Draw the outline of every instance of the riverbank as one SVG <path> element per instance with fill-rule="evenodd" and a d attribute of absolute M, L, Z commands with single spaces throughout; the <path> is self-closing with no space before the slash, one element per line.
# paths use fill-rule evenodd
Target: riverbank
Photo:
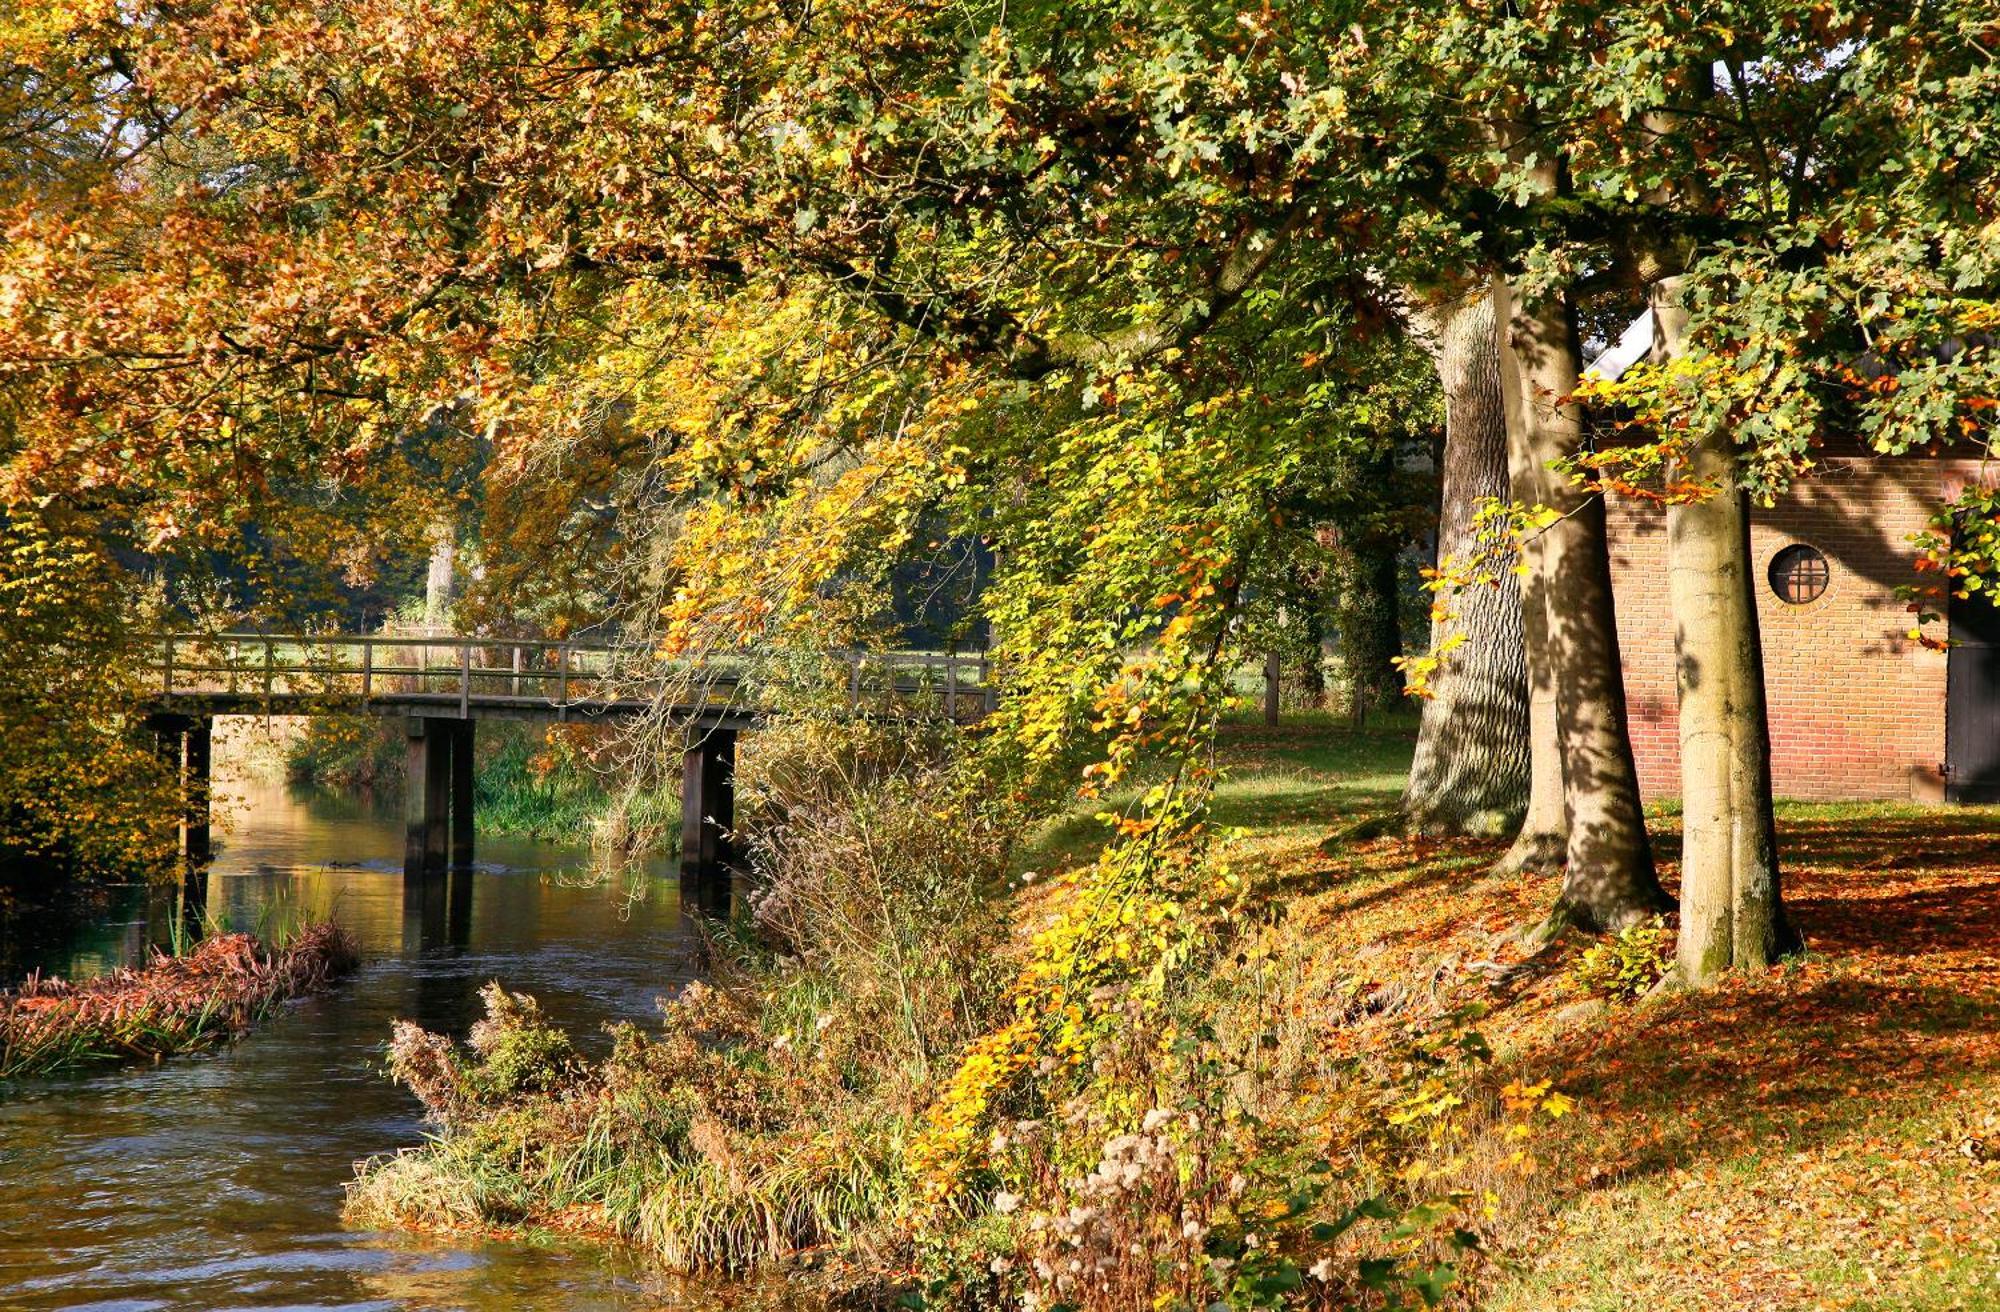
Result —
<path fill-rule="evenodd" d="M 422 1138 L 419 1103 L 381 1075 L 384 1045 L 397 1018 L 461 1035 L 478 1019 L 478 989 L 492 978 L 539 997 L 545 1014 L 594 1058 L 609 1047 L 601 1026 L 619 1021 L 651 1024 L 654 998 L 700 970 L 700 943 L 681 918 L 668 861 L 625 862 L 607 874 L 587 850 L 498 836 L 483 842 L 477 867 L 422 899 L 406 896 L 401 806 L 240 778 L 235 755 L 218 754 L 218 776 L 237 818 L 207 875 L 202 899 L 214 917 L 261 934 L 299 914 L 330 915 L 357 938 L 364 964 L 336 988 L 280 1006 L 247 1037 L 180 1060 L 118 1064 L 10 1083 L 0 1103 L 0 1288 L 6 1308 L 288 1306 L 373 1312 L 457 1308 L 475 1312 L 653 1312 L 660 1303 L 631 1255 L 563 1245 L 411 1238 L 340 1225 L 341 1186 L 357 1162 Z M 175 899 L 124 889 L 83 918 L 19 920 L 23 968 L 82 979 L 146 961 L 152 945 L 170 942 Z M 716 1305 L 690 1294 L 687 1307 Z"/>
<path fill-rule="evenodd" d="M 152 1061 L 214 1046 L 242 1034 L 281 1003 L 325 989 L 359 964 L 354 938 L 332 922 L 308 923 L 270 947 L 248 933 L 220 933 L 191 944 L 181 954 L 160 954 L 144 967 L 120 969 L 79 983 L 33 975 L 17 989 L 0 993 L 0 1079 L 13 1079 L 122 1061 Z"/>
<path fill-rule="evenodd" d="M 435 1144 L 370 1171 L 354 1197 L 369 1217 L 442 1226 L 542 1225 L 633 1240 L 674 1264 L 732 1265 L 828 1242 L 809 1262 L 859 1284 L 915 1270 L 934 1305 L 981 1303 L 1043 1266 L 1055 1288 L 1068 1261 L 1132 1251 L 1270 1283 L 1270 1302 L 1433 1291 L 1456 1305 L 1502 1309 L 1659 1307 L 1944 1309 L 2000 1306 L 2000 985 L 2000 815 L 1989 809 L 1783 807 L 1789 896 L 1810 950 L 1785 968 L 1699 995 L 1649 995 L 1659 948 L 1642 933 L 1609 943 L 1570 941 L 1524 961 L 1510 931 L 1537 918 L 1554 892 L 1548 879 L 1492 873 L 1495 845 L 1382 837 L 1409 759 L 1406 734 L 1232 726 L 1213 819 L 1240 832 L 1222 854 L 1245 888 L 1168 999 L 1166 1058 L 1108 1074 L 1133 1122 L 1102 1129 L 1101 1158 L 1050 1160 L 1039 1202 L 997 1175 L 948 1214 L 927 1206 L 903 1154 L 949 1060 L 924 1083 L 859 1078 L 840 1037 L 856 1023 L 838 993 L 780 973 L 672 1019 L 665 1038 L 621 1037 L 625 1052 L 602 1066 L 558 1064 L 502 1090 L 487 1072 L 495 1057 L 402 1037 L 406 1076 L 447 1091 L 469 1081 L 486 1101 L 434 1095 L 444 1129 Z M 1016 854 L 1013 879 L 994 889 L 992 954 L 1011 961 L 1050 923 L 1052 891 L 1100 832 L 1081 814 L 1047 825 Z M 1068 1117 L 1094 1114 L 1076 1107 L 1013 1105 L 994 1128 L 996 1162 Z M 778 1179 L 829 1205 L 756 1214 L 727 1206 Z M 696 1248 L 676 1225 L 699 1202 L 743 1222 Z M 1667 885 L 1677 878 L 1674 817 L 1654 816 Z M 651 1109 L 628 1141 L 605 1133 L 631 1105 Z M 1120 1291 L 1078 1287 L 1078 1306 L 1119 1306 Z M 682 1053 L 700 1050 L 709 1064 L 691 1081 Z"/>

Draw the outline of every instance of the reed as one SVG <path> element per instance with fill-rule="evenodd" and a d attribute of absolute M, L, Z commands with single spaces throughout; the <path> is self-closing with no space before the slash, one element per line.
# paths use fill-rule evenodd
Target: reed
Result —
<path fill-rule="evenodd" d="M 323 989 L 358 964 L 355 942 L 347 932 L 329 921 L 302 926 L 281 946 L 268 948 L 250 933 L 223 933 L 203 940 L 174 955 L 158 954 L 149 965 L 75 983 L 35 974 L 14 991 L 0 992 L 0 1079 L 37 1075 L 104 1062 L 150 1060 L 216 1045 L 244 1031 L 283 1000 Z"/>
<path fill-rule="evenodd" d="M 449 1232 L 506 1228 L 569 1233 L 632 1242 L 679 1272 L 742 1272 L 854 1233 L 900 1208 L 909 1184 L 901 1167 L 905 1120 L 849 1095 L 828 1063 L 789 1048 L 757 1053 L 754 1019 L 721 994 L 696 984 L 663 1008 L 663 1028 L 649 1037 L 632 1025 L 617 1027 L 613 1054 L 599 1064 L 582 1061 L 531 1000 L 493 985 L 483 992 L 487 1015 L 464 1045 L 401 1023 L 389 1051 L 389 1071 L 423 1100 L 438 1129 L 426 1145 L 369 1161 L 349 1187 L 346 1215 L 354 1224 Z"/>

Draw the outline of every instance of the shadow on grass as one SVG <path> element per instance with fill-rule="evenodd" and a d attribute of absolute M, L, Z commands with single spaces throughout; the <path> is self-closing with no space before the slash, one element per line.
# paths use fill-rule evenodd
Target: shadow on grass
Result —
<path fill-rule="evenodd" d="M 2000 816 L 1986 809 L 1975 811 L 1938 810 L 1912 814 L 1905 808 L 1849 816 L 1816 814 L 1820 808 L 1788 808 L 1780 820 L 1781 860 L 1790 866 L 1834 865 L 1864 869 L 1898 869 L 2000 865 Z"/>
<path fill-rule="evenodd" d="M 1596 1142 L 1620 1146 L 1607 1153 L 1605 1180 L 1641 1177 L 1712 1160 L 1770 1158 L 1865 1137 L 1870 1152 L 1903 1121 L 1920 1121 L 1949 1109 L 1954 1086 L 2000 1080 L 2000 986 L 1991 963 L 2000 950 L 2000 815 L 1906 810 L 1863 816 L 1790 816 L 1783 825 L 1788 907 L 1808 940 L 1807 958 L 1762 976 L 1733 980 L 1715 992 L 1674 998 L 1622 1018 L 1580 1051 L 1566 1044 L 1542 1057 L 1565 1086 L 1623 1127 L 1601 1131 Z"/>
<path fill-rule="evenodd" d="M 1731 1000 L 1693 999 L 1663 1007 L 1639 1024 L 1621 1027 L 1568 1069 L 1563 1085 L 1626 1127 L 1599 1137 L 1601 1143 L 1623 1143 L 1624 1154 L 1603 1162 L 1607 1179 L 1643 1177 L 1751 1150 L 1776 1155 L 1808 1151 L 1868 1127 L 1880 1131 L 1888 1118 L 1933 1106 L 1946 1083 L 2000 1073 L 2000 1052 L 1989 1041 L 2000 1015 L 1996 1002 L 1932 985 L 1898 987 L 1864 979 L 1836 976 L 1803 987 L 1747 990 Z"/>
<path fill-rule="evenodd" d="M 1406 869 L 1401 876 L 1389 879 L 1345 899 L 1323 905 L 1319 914 L 1332 921 L 1426 890 L 1447 887 L 1466 889 L 1496 877 L 1491 864 L 1496 853 L 1483 848 L 1472 852 L 1456 846 L 1440 849 L 1436 857 Z M 1273 880 L 1274 893 L 1313 891 L 1314 887 L 1325 888 L 1329 879 L 1349 871 L 1338 864 Z M 1355 883 L 1374 872 L 1353 871 Z M 1448 923 L 1443 928 L 1448 931 L 1456 928 Z"/>

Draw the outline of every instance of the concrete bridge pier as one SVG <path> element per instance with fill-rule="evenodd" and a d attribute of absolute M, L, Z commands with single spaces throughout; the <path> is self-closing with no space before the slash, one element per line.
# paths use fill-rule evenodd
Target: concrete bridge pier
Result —
<path fill-rule="evenodd" d="M 683 905 L 704 915 L 727 914 L 732 860 L 730 833 L 734 823 L 734 779 L 737 733 L 736 729 L 690 726 L 683 754 L 682 814 L 680 872 Z"/>
<path fill-rule="evenodd" d="M 429 873 L 470 866 L 474 857 L 473 720 L 412 715 L 408 720 L 405 809 L 406 825 L 405 874 L 422 878 Z"/>

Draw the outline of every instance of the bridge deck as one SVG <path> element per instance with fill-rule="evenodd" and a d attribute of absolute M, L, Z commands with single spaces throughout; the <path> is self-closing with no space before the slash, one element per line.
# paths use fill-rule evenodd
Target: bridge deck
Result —
<path fill-rule="evenodd" d="M 161 753 L 182 779 L 183 851 L 197 864 L 208 859 L 212 715 L 370 714 L 408 718 L 405 875 L 419 887 L 442 867 L 469 865 L 473 851 L 473 723 L 476 719 L 609 719 L 655 714 L 693 727 L 683 752 L 681 867 L 684 885 L 705 902 L 726 891 L 733 855 L 734 757 L 737 734 L 763 717 L 738 674 L 709 667 L 697 682 L 686 667 L 665 666 L 635 675 L 618 667 L 619 652 L 609 646 L 559 641 L 462 637 L 233 634 L 162 635 L 146 707 Z M 844 702 L 849 715 L 978 718 L 992 708 L 994 693 L 983 656 L 921 653 L 848 653 Z M 668 700 L 699 686 L 699 700 Z"/>
<path fill-rule="evenodd" d="M 699 680 L 700 700 L 662 701 L 690 685 L 685 667 L 668 666 L 638 676 L 617 667 L 619 652 L 608 645 L 565 641 L 445 636 L 223 634 L 168 634 L 155 639 L 158 682 L 149 698 L 150 710 L 171 715 L 265 714 L 270 715 L 366 714 L 465 719 L 607 720 L 654 713 L 699 727 L 740 729 L 757 722 L 763 710 L 750 703 L 735 672 L 710 673 Z M 985 658 L 979 655 L 847 652 L 846 705 L 850 714 L 931 714 L 966 721 L 984 715 L 992 700 Z"/>

